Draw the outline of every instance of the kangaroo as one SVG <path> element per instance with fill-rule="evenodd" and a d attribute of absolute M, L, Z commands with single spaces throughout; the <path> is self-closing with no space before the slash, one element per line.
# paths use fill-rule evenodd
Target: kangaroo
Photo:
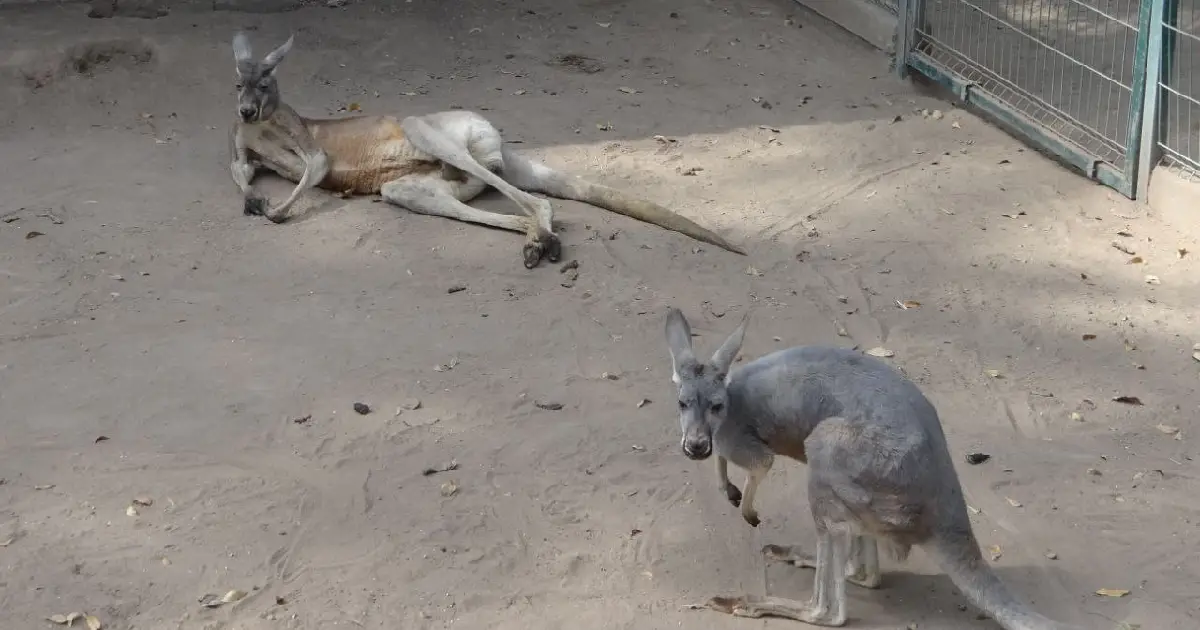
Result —
<path fill-rule="evenodd" d="M 523 254 L 525 268 L 537 267 L 543 257 L 555 263 L 561 257 L 561 244 L 553 228 L 551 203 L 529 192 L 589 203 L 616 213 L 666 228 L 741 255 L 744 251 L 727 240 L 663 206 L 549 168 L 505 147 L 499 131 L 480 114 L 462 109 L 408 117 L 357 115 L 334 119 L 305 118 L 283 102 L 275 72 L 293 45 L 294 36 L 256 62 L 247 35 L 237 32 L 232 43 L 236 71 L 237 119 L 231 131 L 231 175 L 243 195 L 245 215 L 264 215 L 276 224 L 289 220 L 289 209 L 305 190 L 317 187 L 344 194 L 379 194 L 389 202 L 418 213 L 449 218 L 527 234 Z M 297 185 L 283 202 L 273 207 L 253 191 L 252 182 L 259 169 L 264 167 Z M 517 205 L 527 216 L 518 216 L 479 210 L 465 204 L 492 186 Z"/>
<path fill-rule="evenodd" d="M 774 352 L 730 371 L 743 342 L 748 315 L 706 362 L 699 362 L 693 354 L 690 325 L 680 310 L 670 307 L 664 326 L 672 363 L 672 381 L 677 385 L 683 452 L 689 459 L 704 460 L 714 453 L 719 487 L 752 527 L 760 524 L 754 505 L 756 493 L 778 454 L 809 464 L 809 502 L 818 535 L 815 557 L 791 546 L 767 545 L 761 551 L 769 559 L 815 569 L 814 589 L 809 602 L 773 597 L 716 595 L 701 606 L 740 617 L 780 616 L 820 626 L 842 627 L 847 620 L 845 581 L 871 589 L 880 587 L 879 546 L 901 562 L 915 545 L 928 551 L 972 603 L 992 616 L 1005 630 L 1070 630 L 1028 608 L 1012 595 L 983 559 L 971 526 L 963 494 L 935 408 L 913 383 L 886 363 L 852 350 L 818 346 L 801 346 Z M 746 471 L 746 482 L 740 490 L 728 479 L 728 461 Z"/>

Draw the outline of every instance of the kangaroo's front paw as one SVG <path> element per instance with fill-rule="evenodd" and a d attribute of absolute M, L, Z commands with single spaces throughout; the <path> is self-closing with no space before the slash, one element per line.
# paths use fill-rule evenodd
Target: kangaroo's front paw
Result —
<path fill-rule="evenodd" d="M 758 527 L 761 522 L 757 513 L 755 512 L 743 512 L 743 517 L 746 522 L 753 527 Z"/>
<path fill-rule="evenodd" d="M 264 197 L 248 196 L 244 200 L 244 215 L 249 216 L 264 216 L 267 206 L 267 201 Z"/>
<path fill-rule="evenodd" d="M 725 487 L 725 492 L 728 499 L 734 507 L 740 507 L 742 499 L 742 493 L 738 487 L 731 483 L 727 483 Z"/>

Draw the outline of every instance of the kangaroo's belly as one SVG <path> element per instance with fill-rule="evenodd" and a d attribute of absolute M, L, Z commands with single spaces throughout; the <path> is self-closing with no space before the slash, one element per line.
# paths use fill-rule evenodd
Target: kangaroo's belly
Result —
<path fill-rule="evenodd" d="M 441 170 L 440 161 L 412 146 L 406 137 L 397 119 L 388 116 L 372 117 L 364 116 L 337 120 L 309 122 L 311 134 L 325 151 L 329 159 L 329 172 L 318 186 L 332 191 L 356 194 L 378 194 L 383 184 L 408 175 L 430 174 Z"/>

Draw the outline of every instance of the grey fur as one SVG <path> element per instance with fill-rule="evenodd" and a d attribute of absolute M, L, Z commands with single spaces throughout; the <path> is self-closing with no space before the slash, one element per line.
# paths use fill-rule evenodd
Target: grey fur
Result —
<path fill-rule="evenodd" d="M 766 557 L 816 569 L 813 595 L 808 603 L 783 598 L 748 596 L 711 598 L 706 607 L 744 617 L 780 616 L 824 626 L 844 626 L 846 619 L 844 581 L 875 589 L 880 583 L 878 545 L 902 561 L 913 546 L 923 546 L 971 601 L 992 616 L 1006 630 L 1065 630 L 1069 628 L 1034 612 L 1011 595 L 984 560 L 971 527 L 963 495 L 936 409 L 915 385 L 888 364 L 850 349 L 804 345 L 771 353 L 729 372 L 743 340 L 746 318 L 706 364 L 695 359 L 688 322 L 680 310 L 669 309 L 665 329 L 678 391 L 683 451 L 691 459 L 702 460 L 715 452 L 719 487 L 753 527 L 759 524 L 753 497 L 778 454 L 809 464 L 809 503 L 819 537 L 815 558 L 790 547 L 767 545 L 763 550 Z M 747 471 L 747 482 L 740 491 L 727 478 L 727 461 Z"/>

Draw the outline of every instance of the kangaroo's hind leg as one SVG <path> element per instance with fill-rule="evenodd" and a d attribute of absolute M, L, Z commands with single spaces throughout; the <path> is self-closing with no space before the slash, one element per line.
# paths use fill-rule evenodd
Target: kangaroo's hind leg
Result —
<path fill-rule="evenodd" d="M 526 268 L 534 268 L 544 256 L 554 263 L 561 256 L 561 245 L 552 230 L 552 209 L 548 201 L 534 196 L 514 186 L 490 169 L 499 165 L 484 155 L 485 164 L 480 162 L 470 149 L 475 148 L 477 153 L 492 153 L 490 147 L 470 146 L 472 142 L 477 145 L 493 142 L 498 145 L 500 141 L 498 132 L 488 125 L 480 126 L 481 120 L 457 121 L 461 124 L 472 125 L 472 133 L 477 136 L 481 134 L 489 137 L 461 142 L 437 127 L 438 120 L 445 120 L 445 116 L 438 118 L 409 117 L 402 120 L 401 124 L 409 142 L 419 149 L 496 189 L 519 207 L 534 220 L 528 223 L 526 246 L 522 249 Z"/>
<path fill-rule="evenodd" d="M 807 602 L 785 598 L 746 595 L 734 597 L 720 596 L 711 598 L 706 605 L 710 609 L 742 617 L 779 617 L 792 619 L 819 626 L 836 627 L 844 626 L 846 620 L 845 601 L 845 570 L 849 548 L 849 534 L 843 525 L 830 530 L 818 521 L 818 539 L 813 592 Z"/>
<path fill-rule="evenodd" d="M 873 537 L 868 535 L 857 535 L 852 538 L 846 573 L 846 581 L 870 589 L 876 589 L 882 584 L 879 561 L 879 552 L 877 540 Z"/>
<path fill-rule="evenodd" d="M 443 180 L 439 175 L 407 175 L 383 184 L 381 188 L 381 195 L 388 201 L 417 213 L 443 217 L 518 232 L 526 233 L 532 222 L 528 217 L 489 212 L 468 206 L 457 198 L 471 192 L 477 194 L 485 186 L 477 180 L 469 179 L 466 183 Z M 468 191 L 456 190 L 457 186 L 474 187 Z"/>
<path fill-rule="evenodd" d="M 875 538 L 865 535 L 856 535 L 851 538 L 846 569 L 846 580 L 851 583 L 866 588 L 874 589 L 880 587 L 881 579 L 879 565 L 878 544 Z M 767 560 L 785 563 L 802 568 L 813 568 L 817 566 L 815 557 L 798 546 L 767 544 L 761 550 Z"/>

